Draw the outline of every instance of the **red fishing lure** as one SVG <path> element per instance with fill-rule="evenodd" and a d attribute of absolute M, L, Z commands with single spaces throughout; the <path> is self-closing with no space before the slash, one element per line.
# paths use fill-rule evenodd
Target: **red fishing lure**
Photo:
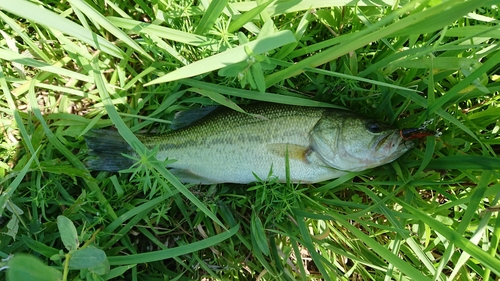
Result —
<path fill-rule="evenodd" d="M 418 128 L 412 128 L 408 129 L 404 129 L 400 130 L 400 134 L 403 139 L 405 140 L 420 139 L 428 136 L 432 136 L 436 135 L 436 133 L 432 131 L 426 129 Z"/>

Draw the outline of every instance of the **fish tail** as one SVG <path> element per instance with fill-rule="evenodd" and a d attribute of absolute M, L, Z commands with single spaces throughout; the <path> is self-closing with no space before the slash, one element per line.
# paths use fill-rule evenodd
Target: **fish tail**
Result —
<path fill-rule="evenodd" d="M 89 152 L 89 156 L 85 160 L 85 164 L 90 170 L 116 172 L 120 170 L 129 168 L 134 164 L 133 160 L 124 156 L 124 154 L 133 155 L 134 151 L 133 150 L 117 131 L 99 129 L 91 130 L 87 133 L 84 136 Z"/>

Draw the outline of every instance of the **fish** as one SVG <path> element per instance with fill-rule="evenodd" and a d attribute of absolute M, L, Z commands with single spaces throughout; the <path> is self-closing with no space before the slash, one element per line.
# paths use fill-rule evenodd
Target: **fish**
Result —
<path fill-rule="evenodd" d="M 148 149 L 157 149 L 156 158 L 160 161 L 170 160 L 166 166 L 181 182 L 199 184 L 236 183 L 245 184 L 271 178 L 280 182 L 287 182 L 287 163 L 289 175 L 288 180 L 294 183 L 311 184 L 337 178 L 350 172 L 360 172 L 392 162 L 414 147 L 414 141 L 404 138 L 401 132 L 409 132 L 414 129 L 397 129 L 385 123 L 359 115 L 351 111 L 339 109 L 288 105 L 269 103 L 258 103 L 240 106 L 246 113 L 239 112 L 226 107 L 204 110 L 201 114 L 196 110 L 183 112 L 179 120 L 191 115 L 203 117 L 193 122 L 178 121 L 186 124 L 164 134 L 152 135 L 136 135 Z M 85 162 L 89 170 L 116 172 L 130 167 L 135 164 L 133 158 L 138 156 L 117 131 L 106 129 L 93 129 L 84 136 L 88 149 L 89 156 Z"/>

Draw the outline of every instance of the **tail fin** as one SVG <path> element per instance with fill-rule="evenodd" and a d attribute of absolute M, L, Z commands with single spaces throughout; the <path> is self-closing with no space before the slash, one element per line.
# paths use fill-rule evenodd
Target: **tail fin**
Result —
<path fill-rule="evenodd" d="M 84 136 L 89 152 L 89 156 L 85 161 L 86 166 L 91 170 L 115 172 L 120 170 L 129 168 L 134 164 L 133 160 L 123 156 L 123 154 L 133 155 L 135 153 L 126 141 L 125 141 L 117 131 L 98 129 L 100 130 L 91 130 L 86 134 Z"/>

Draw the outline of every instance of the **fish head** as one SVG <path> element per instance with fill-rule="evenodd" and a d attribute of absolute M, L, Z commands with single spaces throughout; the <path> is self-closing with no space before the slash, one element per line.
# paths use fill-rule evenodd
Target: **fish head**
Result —
<path fill-rule="evenodd" d="M 350 112 L 334 111 L 326 112 L 318 122 L 310 133 L 311 141 L 311 147 L 327 165 L 339 170 L 354 172 L 361 171 L 388 163 L 393 161 L 402 155 L 414 146 L 413 141 L 403 139 L 400 134 L 400 130 L 395 129 L 388 125 L 368 118 L 360 117 Z"/>

